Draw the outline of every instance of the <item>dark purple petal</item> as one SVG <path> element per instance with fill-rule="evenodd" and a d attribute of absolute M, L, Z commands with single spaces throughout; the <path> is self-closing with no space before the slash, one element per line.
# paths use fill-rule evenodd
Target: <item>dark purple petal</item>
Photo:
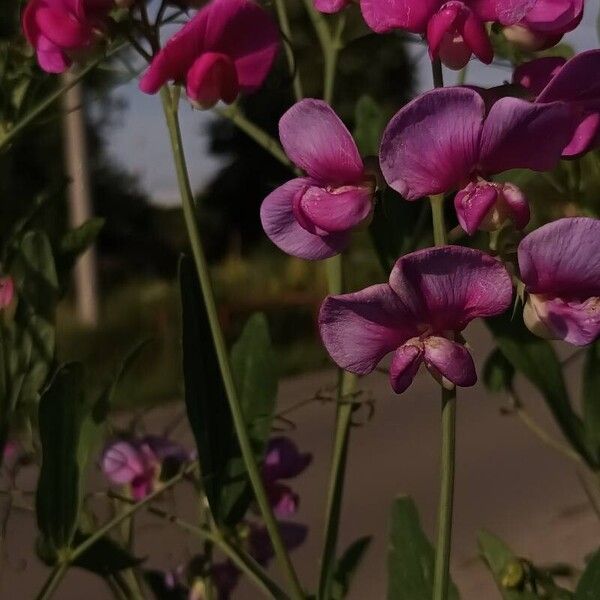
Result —
<path fill-rule="evenodd" d="M 447 246 L 416 251 L 397 261 L 390 276 L 390 285 L 402 302 L 416 318 L 414 324 L 423 332 L 439 333 L 447 331 L 461 331 L 472 320 L 479 317 L 488 317 L 502 313 L 510 306 L 512 298 L 512 281 L 503 264 L 485 253 L 465 247 Z"/>
<path fill-rule="evenodd" d="M 285 151 L 290 159 L 313 178 L 324 185 L 341 185 L 359 183 L 363 178 L 363 162 L 351 134 L 330 106 L 321 100 L 305 99 L 292 106 L 282 117 L 279 123 L 280 138 Z"/>
<path fill-rule="evenodd" d="M 415 200 L 428 195 L 443 193 L 458 187 L 476 165 L 479 152 L 479 142 L 485 111 L 485 105 L 480 95 L 473 90 L 461 88 L 448 88 L 429 92 L 419 97 L 400 110 L 392 119 L 384 132 L 380 152 L 381 169 L 388 184 L 408 200 Z"/>
<path fill-rule="evenodd" d="M 440 374 L 446 379 L 452 383 L 461 387 L 469 387 L 474 385 L 477 381 L 477 376 L 475 366 L 471 355 L 465 346 L 444 337 L 430 336 L 424 340 L 425 356 L 425 362 L 428 368 Z"/>
<path fill-rule="evenodd" d="M 297 194 L 301 194 L 309 187 L 315 183 L 309 179 L 299 178 L 290 181 L 276 189 L 263 201 L 260 212 L 261 221 L 266 234 L 278 247 L 288 254 L 309 260 L 324 259 L 335 255 L 345 248 L 349 240 L 349 234 L 344 232 L 320 236 L 312 234 L 299 224 L 294 213 L 294 199 Z"/>
<path fill-rule="evenodd" d="M 600 131 L 600 102 L 596 112 L 584 113 L 577 116 L 578 124 L 574 134 L 570 142 L 563 150 L 563 157 L 575 157 L 581 155 L 598 145 L 598 139 Z"/>
<path fill-rule="evenodd" d="M 423 346 L 416 338 L 414 342 L 410 341 L 406 343 L 396 350 L 393 357 L 389 372 L 391 385 L 396 394 L 402 394 L 412 383 L 416 375 L 423 360 Z"/>
<path fill-rule="evenodd" d="M 566 63 L 566 59 L 559 57 L 544 57 L 523 63 L 516 68 L 513 74 L 513 83 L 520 85 L 528 91 L 535 97 L 539 95 L 553 78 L 557 75 Z M 553 100 L 558 100 L 558 97 Z"/>
<path fill-rule="evenodd" d="M 273 481 L 281 479 L 289 479 L 297 476 L 305 470 L 312 461 L 312 455 L 309 453 L 303 453 L 299 452 L 297 445 L 289 438 L 282 436 L 278 436 L 270 439 L 268 445 L 262 469 L 263 478 L 267 481 Z"/>
<path fill-rule="evenodd" d="M 299 503 L 299 496 L 288 486 L 278 483 L 270 482 L 266 487 L 266 489 L 269 501 L 277 518 L 288 518 L 294 515 L 297 511 Z"/>
<path fill-rule="evenodd" d="M 568 298 L 586 299 L 592 296 L 600 296 L 600 220 L 584 217 L 564 218 L 538 228 L 523 239 L 519 246 L 518 257 L 521 277 L 530 292 L 534 294 L 546 294 Z"/>
<path fill-rule="evenodd" d="M 571 110 L 567 104 L 558 102 L 546 105 L 538 105 L 514 98 L 504 98 L 494 104 L 485 122 L 481 139 L 480 166 L 487 173 L 492 174 L 515 168 L 527 168 L 539 171 L 550 170 L 558 164 L 563 150 L 573 135 L 575 124 Z"/>
<path fill-rule="evenodd" d="M 399 299 L 388 284 L 375 285 L 355 293 L 338 296 L 330 296 L 323 302 L 319 317 L 319 328 L 324 345 L 333 360 L 342 368 L 361 375 L 371 372 L 383 357 L 397 348 L 410 338 L 418 334 L 414 316 Z"/>

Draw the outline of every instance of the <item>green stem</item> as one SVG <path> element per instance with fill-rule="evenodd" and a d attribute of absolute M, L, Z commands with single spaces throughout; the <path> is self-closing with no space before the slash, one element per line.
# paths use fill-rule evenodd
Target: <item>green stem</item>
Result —
<path fill-rule="evenodd" d="M 337 399 L 336 420 L 331 464 L 326 513 L 324 543 L 322 553 L 318 592 L 317 599 L 324 600 L 330 597 L 331 578 L 335 561 L 341 514 L 341 510 L 348 452 L 353 404 L 347 399 L 356 388 L 356 376 L 340 369 L 338 373 L 339 378 Z M 343 277 L 343 261 L 342 254 L 329 259 L 326 263 L 328 286 L 329 293 L 333 295 L 342 293 L 344 288 Z"/>
<path fill-rule="evenodd" d="M 444 600 L 448 598 L 451 544 L 455 469 L 456 393 L 455 386 L 450 390 L 442 387 L 442 440 L 441 463 L 441 485 L 438 512 L 438 527 L 434 576 L 433 600 Z"/>
<path fill-rule="evenodd" d="M 280 144 L 272 137 L 262 129 L 244 116 L 237 106 L 233 105 L 223 109 L 214 109 L 218 114 L 228 119 L 245 133 L 259 145 L 267 151 L 282 164 L 290 169 L 295 170 L 293 163 L 289 160 Z"/>
<path fill-rule="evenodd" d="M 164 113 L 169 132 L 172 150 L 181 196 L 185 222 L 201 288 L 225 390 L 227 396 L 236 434 L 242 455 L 256 499 L 280 566 L 288 581 L 293 599 L 304 600 L 304 594 L 286 548 L 266 492 L 243 415 L 230 367 L 228 352 L 220 325 L 207 262 L 204 253 L 197 221 L 194 200 L 189 180 L 178 117 L 178 105 L 174 103 L 169 87 L 165 86 L 160 90 Z"/>
<path fill-rule="evenodd" d="M 439 58 L 432 61 L 432 69 L 434 88 L 440 88 L 444 87 L 444 83 L 442 65 Z"/>
<path fill-rule="evenodd" d="M 293 88 L 296 101 L 303 99 L 303 90 L 299 72 L 294 55 L 292 43 L 292 33 L 286 7 L 286 0 L 275 0 L 275 4 L 281 30 L 286 39 L 285 50 L 290 73 L 293 78 Z"/>
<path fill-rule="evenodd" d="M 56 591 L 68 571 L 70 564 L 69 562 L 62 562 L 55 566 L 43 587 L 36 597 L 36 600 L 49 600 Z"/>
<path fill-rule="evenodd" d="M 124 42 L 117 45 L 106 53 L 106 55 L 91 62 L 72 76 L 67 84 L 62 86 L 47 96 L 10 130 L 0 138 L 0 151 L 6 146 L 39 116 L 49 108 L 68 91 L 76 85 L 90 72 L 105 60 L 125 47 L 128 42 Z"/>
<path fill-rule="evenodd" d="M 444 212 L 444 196 L 442 195 L 430 196 L 430 201 L 432 210 L 432 214 L 434 234 L 434 241 L 436 246 L 442 246 L 447 245 L 447 237 Z"/>

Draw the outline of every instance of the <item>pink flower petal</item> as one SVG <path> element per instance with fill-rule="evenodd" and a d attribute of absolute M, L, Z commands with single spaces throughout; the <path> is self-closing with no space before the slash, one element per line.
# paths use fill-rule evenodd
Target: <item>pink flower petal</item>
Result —
<path fill-rule="evenodd" d="M 464 38 L 466 43 L 471 49 L 477 58 L 486 64 L 490 64 L 493 60 L 494 56 L 494 51 L 486 28 L 484 24 L 475 14 L 472 10 L 469 10 L 463 25 L 460 31 Z"/>
<path fill-rule="evenodd" d="M 37 8 L 35 15 L 35 21 L 40 31 L 51 41 L 59 47 L 72 49 L 83 47 L 89 44 L 91 40 L 92 32 L 90 27 L 87 23 L 77 20 L 74 15 L 67 12 L 42 5 Z"/>
<path fill-rule="evenodd" d="M 537 0 L 534 6 L 528 12 L 524 21 L 527 26 L 536 31 L 552 33 L 553 34 L 565 33 L 574 29 L 579 25 L 583 16 L 584 4 L 584 0 Z"/>
<path fill-rule="evenodd" d="M 12 277 L 9 276 L 7 277 L 0 278 L 0 310 L 4 309 L 10 306 L 14 298 L 15 290 L 14 281 Z"/>
<path fill-rule="evenodd" d="M 579 116 L 579 123 L 571 140 L 567 146 L 563 150 L 563 157 L 576 157 L 581 155 L 598 145 L 598 139 L 600 131 L 600 103 L 597 112 L 585 113 Z"/>
<path fill-rule="evenodd" d="M 397 28 L 416 33 L 425 33 L 428 21 L 442 3 L 442 0 L 360 0 L 361 11 L 366 22 L 370 28 L 376 32 L 381 33 Z"/>
<path fill-rule="evenodd" d="M 60 48 L 43 35 L 41 35 L 37 38 L 36 51 L 37 59 L 41 69 L 48 73 L 62 73 L 68 69 L 72 62 L 64 53 Z"/>
<path fill-rule="evenodd" d="M 504 25 L 512 25 L 522 20 L 531 9 L 539 0 L 470 0 L 470 6 L 478 15 L 482 21 L 498 22 Z"/>
<path fill-rule="evenodd" d="M 269 502 L 278 518 L 287 518 L 295 514 L 297 511 L 299 503 L 299 496 L 295 493 L 288 486 L 277 483 L 269 483 L 266 487 Z"/>
<path fill-rule="evenodd" d="M 336 364 L 345 369 L 361 375 L 371 372 L 383 357 L 397 348 L 410 338 L 418 334 L 416 320 L 386 283 L 370 287 L 355 293 L 338 296 L 331 296 L 325 299 L 320 310 L 319 321 L 320 334 L 326 349 Z"/>
<path fill-rule="evenodd" d="M 202 108 L 210 108 L 221 100 L 229 104 L 237 98 L 239 91 L 239 87 L 235 67 L 231 59 L 223 53 L 206 52 L 197 59 L 188 72 L 186 78 L 186 93 L 189 99 Z"/>
<path fill-rule="evenodd" d="M 561 70 L 567 61 L 561 57 L 545 57 L 527 62 L 520 65 L 514 71 L 512 80 L 514 84 L 520 85 L 530 92 L 534 97 L 538 96 L 548 84 Z"/>
<path fill-rule="evenodd" d="M 351 0 L 314 0 L 314 5 L 316 9 L 320 12 L 327 14 L 332 14 L 338 12 L 342 10 L 351 3 Z"/>
<path fill-rule="evenodd" d="M 584 299 L 600 295 L 600 220 L 584 217 L 564 218 L 538 228 L 523 239 L 519 246 L 518 255 L 521 278 L 531 293 Z"/>
<path fill-rule="evenodd" d="M 305 99 L 292 106 L 282 117 L 279 123 L 280 138 L 286 153 L 291 160 L 316 180 L 327 185 L 340 185 L 358 183 L 363 177 L 363 163 L 353 138 L 345 126 L 330 106 L 321 100 Z"/>
<path fill-rule="evenodd" d="M 137 477 L 142 476 L 147 472 L 147 467 L 144 455 L 137 447 L 126 441 L 118 441 L 108 446 L 104 452 L 101 462 L 102 470 L 108 479 L 112 482 L 120 485 L 132 482 Z"/>
<path fill-rule="evenodd" d="M 471 182 L 466 188 L 456 194 L 454 202 L 459 223 L 464 230 L 470 235 L 474 235 L 477 231 L 484 220 L 486 216 L 496 203 L 498 198 L 498 189 L 492 184 L 485 182 L 481 184 Z"/>
<path fill-rule="evenodd" d="M 287 479 L 296 477 L 305 470 L 312 461 L 312 455 L 309 453 L 301 453 L 296 445 L 290 438 L 282 436 L 278 436 L 269 439 L 267 450 L 265 455 L 265 459 L 262 466 L 262 476 L 265 481 L 275 481 L 279 479 Z"/>
<path fill-rule="evenodd" d="M 427 28 L 427 39 L 429 47 L 430 56 L 437 56 L 440 46 L 445 35 L 455 30 L 459 17 L 464 20 L 463 12 L 468 10 L 463 2 L 451 1 L 443 5 L 429 20 Z"/>
<path fill-rule="evenodd" d="M 502 313 L 510 306 L 512 298 L 512 280 L 502 263 L 483 252 L 465 247 L 446 246 L 417 251 L 403 257 L 397 261 L 390 276 L 390 285 L 402 302 L 415 317 L 415 325 L 433 333 L 440 333 L 448 331 L 461 331 L 473 318 L 493 316 Z"/>
<path fill-rule="evenodd" d="M 515 168 L 527 168 L 539 171 L 551 170 L 558 164 L 563 150 L 571 138 L 575 127 L 574 117 L 568 105 L 560 102 L 544 105 L 531 104 L 523 100 L 508 97 L 500 100 L 493 105 L 485 122 L 481 139 L 480 165 L 487 173 L 496 173 Z M 542 138 L 544 143 L 539 143 Z"/>
<path fill-rule="evenodd" d="M 430 336 L 424 340 L 425 356 L 425 362 L 428 368 L 433 369 L 454 384 L 463 387 L 469 387 L 474 385 L 477 381 L 477 375 L 471 354 L 464 345 L 452 341 L 444 337 Z"/>
<path fill-rule="evenodd" d="M 429 92 L 412 101 L 392 118 L 383 135 L 380 153 L 380 163 L 384 177 L 390 186 L 408 200 L 415 200 L 428 195 L 443 193 L 456 188 L 470 174 L 473 167 L 477 162 L 479 141 L 484 119 L 485 107 L 481 96 L 471 89 L 448 88 Z"/>
<path fill-rule="evenodd" d="M 402 394 L 412 383 L 416 375 L 423 360 L 424 353 L 422 344 L 411 343 L 409 342 L 397 349 L 393 357 L 389 373 L 391 385 L 396 394 Z"/>
<path fill-rule="evenodd" d="M 329 190 L 315 186 L 310 186 L 299 199 L 299 208 L 302 212 L 305 219 L 307 219 L 320 229 L 331 233 L 348 231 L 358 226 L 368 218 L 373 208 L 373 191 L 370 187 L 346 186 Z"/>
<path fill-rule="evenodd" d="M 520 188 L 510 183 L 506 183 L 502 185 L 502 197 L 508 208 L 509 209 L 510 217 L 516 229 L 523 229 L 528 225 L 531 216 L 529 203 Z"/>
<path fill-rule="evenodd" d="M 349 233 L 339 233 L 320 236 L 312 234 L 299 224 L 294 213 L 294 198 L 305 191 L 309 187 L 315 184 L 311 179 L 299 178 L 290 181 L 276 189 L 263 201 L 260 212 L 263 229 L 272 242 L 285 252 L 291 255 L 310 260 L 328 258 L 337 254 L 349 243 Z"/>

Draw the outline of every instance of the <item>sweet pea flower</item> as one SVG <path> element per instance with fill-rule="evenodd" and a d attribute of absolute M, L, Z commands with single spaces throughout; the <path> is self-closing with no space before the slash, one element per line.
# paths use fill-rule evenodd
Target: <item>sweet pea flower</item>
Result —
<path fill-rule="evenodd" d="M 264 200 L 260 210 L 262 224 L 267 236 L 281 249 L 288 254 L 306 259 L 323 259 L 339 254 L 349 243 L 351 230 L 368 223 L 372 214 L 375 189 L 375 177 L 367 172 L 356 145 L 350 133 L 329 105 L 320 100 L 306 99 L 295 104 L 284 114 L 279 123 L 279 132 L 282 145 L 291 161 L 306 172 L 307 176 L 296 178 L 279 187 Z"/>
<path fill-rule="evenodd" d="M 538 105 L 520 99 L 507 97 L 495 102 L 487 114 L 484 100 L 476 91 L 465 88 L 445 88 L 424 94 L 404 107 L 392 118 L 383 135 L 380 151 L 380 163 L 383 175 L 389 186 L 410 201 L 459 189 L 455 204 L 461 226 L 470 234 L 481 228 L 488 230 L 496 229 L 508 219 L 521 229 L 529 222 L 529 206 L 524 196 L 515 185 L 490 183 L 487 177 L 514 168 L 527 168 L 543 172 L 555 167 L 574 129 L 573 117 L 568 105 L 560 102 Z"/>
<path fill-rule="evenodd" d="M 290 479 L 296 477 L 304 471 L 312 461 L 312 455 L 308 453 L 300 453 L 296 445 L 288 437 L 274 437 L 269 440 L 264 462 L 262 466 L 262 476 L 268 496 L 277 517 L 282 518 L 291 516 L 298 510 L 299 496 L 288 486 L 281 483 L 281 479 Z"/>
<path fill-rule="evenodd" d="M 528 295 L 524 313 L 524 321 L 531 331 L 537 335 L 550 339 L 560 339 L 577 346 L 590 344 L 600 337 L 600 220 L 584 217 L 560 219 L 537 229 L 523 239 L 518 247 L 518 259 L 521 277 Z"/>
<path fill-rule="evenodd" d="M 387 0 L 361 0 L 361 9 L 365 20 L 371 29 L 379 33 L 385 32 L 396 28 L 423 35 L 427 38 L 431 58 L 439 58 L 447 67 L 458 70 L 465 66 L 473 54 L 486 64 L 492 63 L 494 52 L 484 22 L 479 16 L 476 6 L 477 2 L 473 0 Z"/>
<path fill-rule="evenodd" d="M 220 101 L 231 103 L 242 93 L 252 93 L 262 85 L 271 68 L 279 47 L 279 35 L 277 26 L 269 14 L 251 0 L 213 0 L 205 6 L 178 32 L 173 36 L 154 58 L 150 66 L 140 81 L 140 88 L 144 93 L 153 94 L 169 81 L 185 84 L 188 99 L 198 108 L 210 108 Z"/>
<path fill-rule="evenodd" d="M 537 51 L 546 49 L 558 43 L 564 34 L 575 29 L 580 23 L 583 17 L 584 7 L 584 0 L 534 0 L 536 1 L 523 4 L 526 9 L 530 5 L 519 22 L 504 29 L 504 33 L 507 39 L 522 49 L 529 51 Z"/>
<path fill-rule="evenodd" d="M 15 290 L 14 281 L 12 277 L 8 276 L 0 278 L 0 311 L 5 310 L 10 307 L 13 302 L 15 295 Z"/>
<path fill-rule="evenodd" d="M 112 0 L 29 0 L 23 12 L 22 25 L 26 39 L 35 48 L 38 62 L 42 70 L 51 73 L 62 73 L 72 64 L 73 60 L 91 51 L 101 37 L 105 33 L 109 23 L 108 14 L 114 5 Z"/>
<path fill-rule="evenodd" d="M 478 379 L 473 360 L 462 339 L 461 332 L 474 318 L 494 316 L 503 312 L 511 305 L 512 289 L 511 278 L 503 265 L 492 257 L 474 249 L 454 246 L 446 246 L 418 251 L 399 258 L 390 275 L 389 283 L 371 286 L 359 292 L 326 298 L 321 308 L 319 319 L 320 332 L 325 347 L 336 364 L 348 371 L 361 375 L 369 374 L 387 354 L 394 352 L 389 375 L 392 387 L 398 395 L 409 388 L 422 362 L 437 380 L 463 387 L 473 386 Z"/>
<path fill-rule="evenodd" d="M 141 439 L 127 440 L 123 439 L 114 441 L 107 446 L 103 453 L 101 460 L 101 466 L 104 473 L 111 482 L 118 485 L 129 485 L 134 499 L 141 500 L 154 490 L 161 472 L 162 466 L 167 463 L 175 463 L 182 464 L 189 459 L 189 454 L 180 446 L 164 438 L 157 436 L 147 436 Z"/>
<path fill-rule="evenodd" d="M 546 104 L 558 101 L 567 103 L 573 112 L 576 123 L 576 129 L 563 150 L 563 157 L 576 157 L 599 145 L 600 141 L 600 83 L 597 78 L 589 75 L 600 72 L 600 50 L 590 50 L 579 54 L 567 61 L 559 58 L 542 58 L 520 65 L 514 72 L 513 83 L 521 85 L 531 94 L 536 104 Z"/>
<path fill-rule="evenodd" d="M 320 12 L 327 14 L 331 14 L 336 13 L 342 10 L 351 4 L 353 0 L 314 0 L 314 5 L 316 9 Z"/>

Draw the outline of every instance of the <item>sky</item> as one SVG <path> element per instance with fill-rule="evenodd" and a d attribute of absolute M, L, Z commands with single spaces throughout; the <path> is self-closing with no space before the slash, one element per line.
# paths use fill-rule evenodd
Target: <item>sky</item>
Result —
<path fill-rule="evenodd" d="M 148 96 L 138 91 L 137 80 L 115 89 L 114 94 L 125 101 L 127 106 L 117 124 L 108 134 L 108 151 L 116 163 L 138 176 L 142 187 L 157 205 L 172 206 L 178 201 L 176 181 L 169 150 L 167 133 L 158 96 Z M 209 155 L 206 128 L 214 117 L 211 112 L 194 110 L 183 100 L 180 110 L 182 132 L 193 189 L 200 190 L 206 186 L 219 170 L 221 162 Z M 586 10 L 583 21 L 577 30 L 565 36 L 565 41 L 571 44 L 577 52 L 599 47 L 597 23 L 599 0 L 586 0 Z M 510 71 L 500 67 L 484 65 L 475 59 L 469 63 L 467 82 L 486 86 L 497 85 L 510 78 Z M 416 63 L 418 91 L 425 91 L 431 87 L 430 63 L 422 45 L 410 44 L 409 50 Z M 445 70 L 446 84 L 455 84 L 457 73 Z"/>

